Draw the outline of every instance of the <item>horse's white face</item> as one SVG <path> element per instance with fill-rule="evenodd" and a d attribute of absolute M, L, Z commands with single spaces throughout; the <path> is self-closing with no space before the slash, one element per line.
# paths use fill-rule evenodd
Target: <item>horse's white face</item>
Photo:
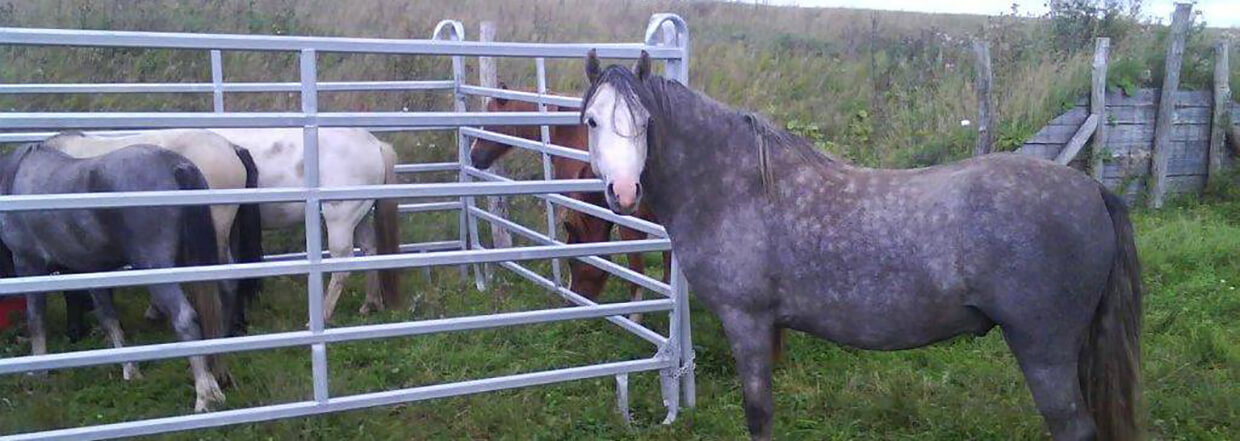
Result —
<path fill-rule="evenodd" d="M 630 103 L 623 100 L 612 85 L 602 84 L 598 88 L 584 112 L 584 120 L 589 129 L 589 145 L 591 168 L 606 184 L 606 199 L 611 209 L 620 214 L 631 214 L 636 211 L 642 196 L 640 178 L 644 168 L 648 148 L 646 132 L 650 115 L 637 103 Z"/>

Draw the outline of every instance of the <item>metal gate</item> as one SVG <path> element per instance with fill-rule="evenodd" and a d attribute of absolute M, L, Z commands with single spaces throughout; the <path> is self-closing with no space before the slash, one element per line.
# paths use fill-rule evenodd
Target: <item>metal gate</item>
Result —
<path fill-rule="evenodd" d="M 460 22 L 445 20 L 436 27 L 431 40 L 302 37 L 0 28 L 0 45 L 113 47 L 210 51 L 212 83 L 40 84 L 2 84 L 0 93 L 212 93 L 215 112 L 0 113 L 0 142 L 38 141 L 64 129 L 88 129 L 120 134 L 126 130 L 168 128 L 301 127 L 305 131 L 304 187 L 248 189 L 0 196 L 0 211 L 44 210 L 143 206 L 305 202 L 305 249 L 322 251 L 320 202 L 351 199 L 451 197 L 460 201 L 400 205 L 402 212 L 459 210 L 460 237 L 456 240 L 402 245 L 403 254 L 336 258 L 317 253 L 269 256 L 265 262 L 0 279 L 0 296 L 49 291 L 306 274 L 309 330 L 217 339 L 71 352 L 0 359 L 1 374 L 289 347 L 310 347 L 313 399 L 291 403 L 5 436 L 1 439 L 101 439 L 160 433 L 303 416 L 596 377 L 616 376 L 618 406 L 627 411 L 627 375 L 633 372 L 658 371 L 669 423 L 681 405 L 692 407 L 694 400 L 693 356 L 685 280 L 673 258 L 671 284 L 666 284 L 596 256 L 671 249 L 663 227 L 562 196 L 564 192 L 603 191 L 600 180 L 550 180 L 550 156 L 586 160 L 587 153 L 549 143 L 548 126 L 578 124 L 576 112 L 546 112 L 545 104 L 580 106 L 580 99 L 546 94 L 544 58 L 581 58 L 592 48 L 603 58 L 636 59 L 642 50 L 667 64 L 666 75 L 688 83 L 688 26 L 675 14 L 657 14 L 651 17 L 642 44 L 556 44 L 468 42 Z M 328 395 L 327 344 L 502 327 L 576 319 L 604 319 L 655 345 L 648 358 L 345 396 Z M 484 281 L 476 265 L 495 263 L 574 303 L 573 307 L 371 325 L 326 328 L 322 317 L 323 275 L 330 272 L 473 264 L 480 289 Z M 459 161 L 397 165 L 399 174 L 457 170 L 460 182 L 348 187 L 319 187 L 317 130 L 321 127 L 364 127 L 376 131 L 415 130 L 457 130 Z M 454 76 L 448 80 L 317 82 L 317 55 L 322 52 L 451 56 Z M 560 285 L 558 260 L 553 260 L 553 278 L 547 278 L 521 264 L 525 260 L 575 258 L 662 295 L 658 299 L 599 305 Z M 318 91 L 374 91 L 378 90 L 442 90 L 454 93 L 452 112 L 318 112 Z M 296 52 L 300 55 L 300 81 L 287 83 L 224 83 L 221 50 Z M 533 57 L 538 70 L 538 94 L 466 85 L 463 60 L 467 56 Z M 518 181 L 471 167 L 468 158 L 469 139 L 484 138 L 540 152 L 544 163 L 544 180 Z M 655 239 L 568 245 L 555 239 L 555 205 L 579 211 L 653 235 Z M 536 195 L 546 202 L 547 234 L 476 207 L 473 198 L 498 195 Z M 223 106 L 226 92 L 300 92 L 301 112 L 226 112 Z M 489 113 L 465 111 L 466 96 L 486 96 L 539 103 L 539 112 Z M 487 250 L 476 239 L 479 219 L 531 240 L 536 246 Z M 484 125 L 541 125 L 543 138 L 539 143 L 479 129 Z M 668 312 L 670 332 L 665 336 L 624 317 L 629 313 Z"/>

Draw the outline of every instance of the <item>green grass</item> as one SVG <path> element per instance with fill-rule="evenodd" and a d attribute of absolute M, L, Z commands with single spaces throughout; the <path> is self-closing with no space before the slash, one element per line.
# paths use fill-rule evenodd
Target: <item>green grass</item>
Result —
<path fill-rule="evenodd" d="M 964 338 L 917 350 L 884 353 L 852 350 L 798 334 L 789 335 L 787 359 L 776 369 L 777 433 L 779 439 L 1045 439 L 1041 420 L 998 330 L 982 338 Z M 1240 325 L 1240 258 L 1240 202 L 1188 203 L 1154 214 L 1135 215 L 1147 289 L 1143 347 L 1147 427 L 1156 439 L 1227 440 L 1240 438 Z M 621 439 L 675 440 L 744 438 L 740 391 L 718 321 L 700 308 L 692 309 L 698 362 L 699 404 L 669 427 L 658 424 L 663 414 L 654 373 L 631 376 L 634 423 L 626 427 L 614 413 L 612 380 L 607 378 L 303 418 L 162 436 L 168 439 Z M 602 321 L 583 321 L 328 346 L 332 394 L 350 394 L 650 356 L 654 348 Z M 145 379 L 125 384 L 116 365 L 54 372 L 42 382 L 19 376 L 0 377 L 0 434 L 172 415 L 191 411 L 192 392 L 184 359 L 142 363 Z M 458 279 L 456 267 L 436 269 L 429 283 L 419 269 L 407 272 L 406 289 L 420 298 L 416 311 L 391 311 L 369 317 L 358 317 L 360 276 L 354 277 L 339 310 L 340 325 L 458 316 L 553 307 L 561 304 L 542 290 L 501 271 L 496 294 L 479 292 Z M 308 350 L 297 348 L 228 356 L 235 382 L 228 392 L 228 409 L 310 399 Z M 253 313 L 255 334 L 300 329 L 305 320 L 304 281 L 274 278 Z M 132 343 L 171 341 L 165 326 L 141 320 L 141 295 L 118 296 Z M 53 352 L 103 347 L 99 332 L 73 346 L 63 340 L 58 301 L 53 300 Z M 24 355 L 29 346 L 12 330 L 0 335 L 2 356 Z M 612 302 L 625 298 L 620 285 L 613 283 L 605 297 Z M 662 333 L 666 328 L 665 316 L 654 315 L 647 322 Z M 533 265 L 545 273 L 546 262 Z"/>

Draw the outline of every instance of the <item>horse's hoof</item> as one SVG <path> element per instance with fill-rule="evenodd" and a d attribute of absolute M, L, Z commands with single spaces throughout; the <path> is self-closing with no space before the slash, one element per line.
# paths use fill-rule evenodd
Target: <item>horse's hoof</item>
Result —
<path fill-rule="evenodd" d="M 359 309 L 359 313 L 363 315 L 368 315 L 374 312 L 382 311 L 384 309 L 383 305 L 371 302 L 365 302 Z"/>
<path fill-rule="evenodd" d="M 225 397 L 215 380 L 211 378 L 196 385 L 197 393 L 197 398 L 195 404 L 195 413 L 209 412 L 218 404 L 224 403 Z"/>
<path fill-rule="evenodd" d="M 160 321 L 162 318 L 162 314 L 153 306 L 148 306 L 144 314 L 144 319 L 151 321 Z"/>
<path fill-rule="evenodd" d="M 126 363 L 122 365 L 123 375 L 123 380 L 128 381 L 141 380 L 143 377 L 140 371 L 135 363 Z"/>
<path fill-rule="evenodd" d="M 41 371 L 34 371 L 26 373 L 27 377 L 39 381 L 43 381 L 47 380 L 48 376 L 48 371 L 43 370 Z"/>
<path fill-rule="evenodd" d="M 632 314 L 628 316 L 629 319 L 634 322 L 638 324 L 640 324 L 642 320 L 642 314 L 638 313 L 636 314 Z"/>

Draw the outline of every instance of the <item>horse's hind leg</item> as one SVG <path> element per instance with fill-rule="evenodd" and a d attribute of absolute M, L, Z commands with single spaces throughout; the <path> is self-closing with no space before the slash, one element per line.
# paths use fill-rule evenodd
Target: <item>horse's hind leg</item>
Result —
<path fill-rule="evenodd" d="M 150 286 L 152 303 L 158 307 L 165 317 L 168 317 L 171 326 L 181 341 L 190 341 L 202 339 L 202 332 L 198 319 L 197 314 L 188 301 L 180 286 L 176 284 L 162 284 Z M 215 378 L 209 372 L 206 356 L 190 356 L 189 360 L 195 384 L 196 395 L 195 412 L 202 412 L 210 410 L 212 403 L 220 403 L 224 401 L 224 397 Z"/>
<path fill-rule="evenodd" d="M 359 310 L 360 314 L 368 314 L 375 311 L 380 311 L 385 309 L 381 293 L 381 288 L 377 271 L 365 271 L 365 301 Z M 353 229 L 354 241 L 366 256 L 378 255 L 378 251 L 372 216 L 367 216 Z"/>
<path fill-rule="evenodd" d="M 1032 393 L 1036 405 L 1044 418 L 1055 441 L 1095 440 L 1096 428 L 1083 397 L 1078 379 L 1077 362 L 1081 345 L 1080 337 L 1065 338 L 1042 336 L 1035 330 L 1031 332 L 1004 327 L 1004 337 L 1016 357 Z"/>
<path fill-rule="evenodd" d="M 90 291 L 90 295 L 94 302 L 96 316 L 114 348 L 122 348 L 125 344 L 124 336 L 114 307 L 112 289 L 96 289 Z M 141 374 L 136 364 L 132 362 L 127 362 L 122 365 L 123 378 L 127 381 L 141 378 Z"/>
<path fill-rule="evenodd" d="M 353 253 L 354 233 L 370 206 L 362 201 L 337 201 L 323 203 L 323 216 L 328 238 L 328 247 L 331 257 L 336 258 L 351 257 Z M 336 305 L 343 291 L 345 282 L 349 276 L 349 272 L 337 272 L 331 274 L 323 306 L 324 320 L 327 321 L 331 319 Z"/>

